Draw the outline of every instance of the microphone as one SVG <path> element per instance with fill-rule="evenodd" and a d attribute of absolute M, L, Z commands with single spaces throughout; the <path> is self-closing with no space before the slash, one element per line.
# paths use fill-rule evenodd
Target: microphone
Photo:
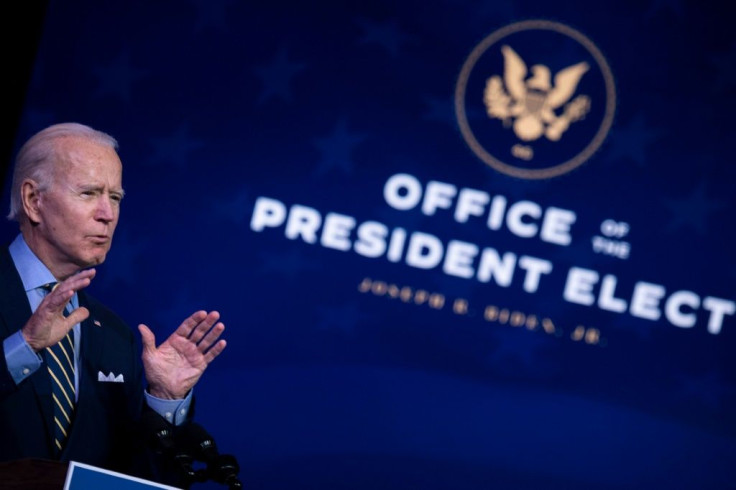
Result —
<path fill-rule="evenodd" d="M 172 464 L 179 477 L 183 478 L 187 486 L 192 482 L 200 479 L 200 475 L 192 468 L 193 457 L 182 450 L 176 442 L 173 433 L 173 426 L 157 413 L 151 410 L 145 410 L 141 417 L 140 423 L 149 445 L 156 455 L 163 457 L 166 463 Z"/>
<path fill-rule="evenodd" d="M 216 444 L 212 436 L 201 426 L 193 422 L 188 422 L 176 428 L 176 438 L 186 450 L 191 451 L 195 459 L 204 462 L 207 467 L 207 473 L 212 480 L 218 483 L 228 485 L 230 490 L 237 490 L 242 489 L 242 484 L 237 478 L 240 468 L 234 456 L 219 454 Z"/>

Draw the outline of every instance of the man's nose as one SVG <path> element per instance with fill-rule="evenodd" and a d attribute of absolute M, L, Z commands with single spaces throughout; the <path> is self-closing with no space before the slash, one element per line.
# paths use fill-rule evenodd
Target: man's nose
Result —
<path fill-rule="evenodd" d="M 115 217 L 115 213 L 114 204 L 112 203 L 112 199 L 108 196 L 103 195 L 99 198 L 95 217 L 98 221 L 109 222 L 113 221 Z"/>

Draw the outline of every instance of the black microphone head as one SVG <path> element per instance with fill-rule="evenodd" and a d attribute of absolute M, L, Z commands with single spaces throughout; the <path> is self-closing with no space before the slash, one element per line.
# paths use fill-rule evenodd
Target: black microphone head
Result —
<path fill-rule="evenodd" d="M 174 451 L 176 444 L 173 435 L 173 426 L 157 413 L 152 411 L 146 411 L 141 415 L 140 424 L 143 432 L 149 444 L 155 451 L 169 453 Z"/>
<path fill-rule="evenodd" d="M 235 457 L 227 454 L 218 455 L 218 459 L 207 466 L 212 479 L 218 483 L 230 485 L 233 488 L 240 488 L 232 486 L 240 484 L 237 478 L 240 468 Z"/>
<path fill-rule="evenodd" d="M 215 460 L 218 456 L 218 451 L 213 437 L 201 426 L 193 422 L 188 422 L 176 427 L 175 435 L 176 439 L 182 446 L 190 451 L 196 459 L 208 463 Z"/>

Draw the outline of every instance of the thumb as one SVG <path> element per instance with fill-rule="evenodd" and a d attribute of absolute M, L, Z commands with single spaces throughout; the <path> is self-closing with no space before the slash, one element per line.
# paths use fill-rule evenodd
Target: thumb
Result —
<path fill-rule="evenodd" d="M 143 350 L 146 351 L 155 350 L 156 346 L 154 333 L 144 324 L 139 324 L 138 329 L 141 335 L 142 341 Z"/>
<path fill-rule="evenodd" d="M 75 324 L 80 323 L 88 318 L 90 314 L 89 310 L 85 307 L 79 307 L 71 312 L 66 318 L 66 320 L 70 325 L 69 329 L 71 329 Z"/>

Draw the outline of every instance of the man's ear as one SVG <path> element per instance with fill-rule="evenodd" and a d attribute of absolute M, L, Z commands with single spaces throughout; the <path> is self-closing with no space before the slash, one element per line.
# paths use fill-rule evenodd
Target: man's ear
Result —
<path fill-rule="evenodd" d="M 35 224 L 40 223 L 41 220 L 39 207 L 40 195 L 40 186 L 34 179 L 25 179 L 21 185 L 21 199 L 25 215 L 27 216 L 31 223 Z"/>

